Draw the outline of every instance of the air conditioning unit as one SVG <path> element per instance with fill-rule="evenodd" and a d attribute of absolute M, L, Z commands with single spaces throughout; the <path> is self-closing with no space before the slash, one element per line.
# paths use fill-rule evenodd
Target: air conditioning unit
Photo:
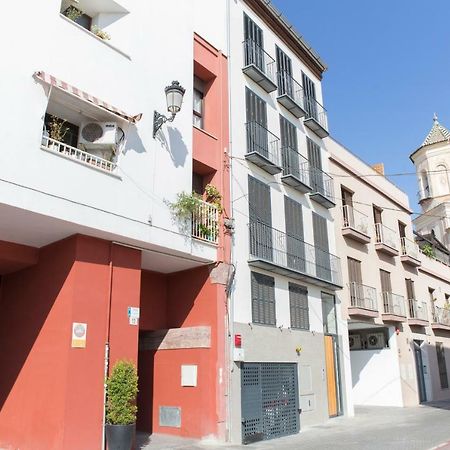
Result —
<path fill-rule="evenodd" d="M 361 341 L 361 336 L 356 334 L 354 335 L 349 335 L 349 344 L 350 350 L 358 350 L 362 348 Z"/>
<path fill-rule="evenodd" d="M 115 122 L 85 122 L 80 127 L 78 143 L 80 148 L 90 152 L 91 153 L 97 153 L 97 151 L 115 151 L 117 142 L 117 137 L 119 128 Z"/>
<path fill-rule="evenodd" d="M 381 333 L 371 333 L 367 335 L 367 348 L 370 349 L 380 349 L 385 347 L 385 337 L 384 333 L 380 332 Z"/>

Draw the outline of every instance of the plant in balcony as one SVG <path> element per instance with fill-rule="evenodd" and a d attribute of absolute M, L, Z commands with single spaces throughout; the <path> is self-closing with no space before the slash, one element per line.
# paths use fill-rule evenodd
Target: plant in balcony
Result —
<path fill-rule="evenodd" d="M 205 187 L 206 201 L 216 206 L 219 213 L 220 214 L 222 214 L 223 210 L 222 201 L 222 196 L 218 190 L 215 186 L 211 184 L 207 184 Z"/>
<path fill-rule="evenodd" d="M 96 25 L 95 25 L 91 27 L 91 32 L 95 34 L 95 35 L 103 40 L 110 40 L 111 38 L 109 34 Z"/>
<path fill-rule="evenodd" d="M 64 138 L 69 130 L 69 129 L 66 125 L 65 127 L 66 121 L 64 120 L 53 116 L 47 126 L 47 130 L 49 138 L 57 142 L 48 142 L 48 147 L 58 147 L 59 142 L 63 142 Z"/>
<path fill-rule="evenodd" d="M 432 245 L 428 243 L 427 243 L 422 247 L 422 251 L 427 257 L 432 258 L 436 257 L 435 256 L 434 249 Z"/>
<path fill-rule="evenodd" d="M 64 10 L 62 14 L 69 19 L 75 22 L 76 22 L 78 18 L 80 18 L 83 14 L 83 12 L 77 8 L 72 5 L 70 6 Z"/>
<path fill-rule="evenodd" d="M 136 413 L 137 413 L 136 398 L 138 391 L 138 378 L 136 366 L 132 362 L 124 360 L 119 360 L 114 366 L 109 376 L 106 381 L 106 423 L 105 428 L 107 441 L 109 450 L 131 450 L 135 431 Z"/>

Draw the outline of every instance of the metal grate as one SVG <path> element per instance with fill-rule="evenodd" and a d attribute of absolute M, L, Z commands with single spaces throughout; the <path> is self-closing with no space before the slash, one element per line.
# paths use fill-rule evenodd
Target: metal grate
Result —
<path fill-rule="evenodd" d="M 299 429 L 299 415 L 297 365 L 292 363 L 243 363 L 241 373 L 242 405 L 242 423 L 243 443 L 249 443 L 261 440 L 266 440 L 297 433 Z"/>

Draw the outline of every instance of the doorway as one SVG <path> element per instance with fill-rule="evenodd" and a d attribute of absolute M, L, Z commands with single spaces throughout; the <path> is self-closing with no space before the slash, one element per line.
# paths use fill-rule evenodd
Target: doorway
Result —
<path fill-rule="evenodd" d="M 425 385 L 425 381 L 423 361 L 422 354 L 421 346 L 424 342 L 420 340 L 414 340 L 414 351 L 416 370 L 418 387 L 419 395 L 419 402 L 422 403 L 427 401 Z"/>

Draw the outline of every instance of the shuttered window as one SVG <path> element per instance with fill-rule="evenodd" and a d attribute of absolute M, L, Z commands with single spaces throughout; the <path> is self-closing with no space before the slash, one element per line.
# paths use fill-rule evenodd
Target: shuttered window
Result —
<path fill-rule="evenodd" d="M 291 328 L 309 330 L 309 317 L 308 296 L 308 292 L 306 288 L 302 286 L 298 285 L 294 283 L 289 283 L 290 316 L 291 318 Z"/>
<path fill-rule="evenodd" d="M 290 58 L 276 45 L 276 59 L 277 63 L 278 85 L 278 92 L 280 96 L 286 94 L 293 98 L 294 98 L 292 78 L 292 62 Z"/>
<path fill-rule="evenodd" d="M 255 64 L 261 71 L 265 72 L 264 63 L 264 54 L 263 49 L 264 45 L 263 38 L 263 32 L 261 28 L 255 24 L 255 22 L 249 18 L 247 14 L 244 13 L 244 22 L 245 52 L 245 65 Z"/>
<path fill-rule="evenodd" d="M 254 272 L 251 272 L 251 282 L 252 304 L 252 322 L 254 323 L 268 325 L 276 325 L 274 282 L 274 278 L 269 276 Z"/>
<path fill-rule="evenodd" d="M 256 152 L 268 158 L 269 154 L 269 150 L 267 124 L 267 107 L 266 102 L 253 92 L 253 91 L 246 87 L 246 105 L 247 149 L 248 153 Z"/>
<path fill-rule="evenodd" d="M 348 257 L 347 259 L 348 265 L 348 269 L 350 288 L 351 306 L 361 306 L 364 299 L 364 294 L 362 284 L 361 261 Z"/>
<path fill-rule="evenodd" d="M 271 261 L 273 253 L 272 236 L 271 203 L 270 187 L 253 177 L 248 176 L 248 186 L 249 192 L 248 199 L 250 224 L 249 222 L 250 232 L 250 254 Z"/>
<path fill-rule="evenodd" d="M 314 243 L 315 251 L 316 273 L 317 277 L 323 279 L 331 281 L 331 265 L 328 240 L 327 227 L 327 222 L 325 218 L 314 212 L 312 213 L 313 219 L 313 225 Z"/>
<path fill-rule="evenodd" d="M 318 115 L 317 112 L 317 108 L 316 95 L 315 86 L 312 80 L 306 75 L 302 71 L 302 81 L 304 92 L 304 96 L 305 96 L 304 100 L 305 108 L 307 113 L 307 117 L 311 117 L 317 119 Z"/>
<path fill-rule="evenodd" d="M 322 168 L 321 150 L 319 145 L 307 137 L 307 145 L 308 157 L 310 169 L 310 178 L 311 186 L 314 192 L 324 193 L 324 182 Z"/>
<path fill-rule="evenodd" d="M 391 273 L 384 270 L 380 269 L 380 278 L 381 282 L 382 292 L 392 292 L 391 281 L 390 274 Z"/>
<path fill-rule="evenodd" d="M 261 28 L 251 19 L 250 19 L 248 15 L 244 13 L 244 39 L 250 39 L 263 48 L 263 32 Z"/>
<path fill-rule="evenodd" d="M 303 237 L 303 221 L 302 208 L 301 204 L 286 196 L 285 197 L 285 217 L 286 229 L 287 263 L 289 267 L 299 271 L 304 272 L 306 267 L 305 258 L 305 247 Z"/>
<path fill-rule="evenodd" d="M 291 174 L 298 177 L 299 175 L 299 163 L 298 148 L 297 129 L 292 123 L 282 116 L 280 114 L 280 130 L 281 134 L 282 156 L 282 160 L 283 174 L 286 175 Z"/>
<path fill-rule="evenodd" d="M 442 342 L 436 342 L 436 350 L 438 366 L 439 369 L 440 383 L 442 389 L 445 389 L 449 387 L 448 382 L 447 370 L 446 365 L 445 354 L 445 350 Z"/>

